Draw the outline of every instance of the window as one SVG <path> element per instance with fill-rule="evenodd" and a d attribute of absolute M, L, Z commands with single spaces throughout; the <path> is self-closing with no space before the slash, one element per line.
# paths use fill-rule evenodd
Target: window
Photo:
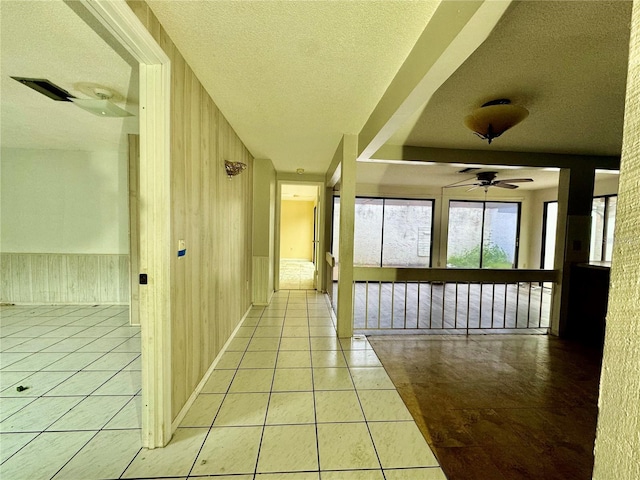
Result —
<path fill-rule="evenodd" d="M 590 261 L 611 261 L 613 247 L 617 199 L 616 195 L 595 197 L 592 204 L 590 246 Z M 543 246 L 541 267 L 547 269 L 553 269 L 554 261 L 558 201 L 544 203 Z"/>
<path fill-rule="evenodd" d="M 520 204 L 514 202 L 450 201 L 447 252 L 447 266 L 461 268 L 516 268 L 520 211 Z"/>
<path fill-rule="evenodd" d="M 355 203 L 354 250 L 354 266 L 385 267 L 410 267 L 417 268 L 431 266 L 433 208 L 433 200 L 412 200 L 357 197 Z M 334 197 L 333 234 L 333 254 L 338 260 L 339 228 L 339 211 L 340 201 L 339 197 Z"/>
<path fill-rule="evenodd" d="M 544 202 L 543 221 L 543 235 L 541 268 L 546 269 L 553 269 L 554 267 L 555 248 L 557 223 L 558 205 L 557 201 Z"/>
<path fill-rule="evenodd" d="M 384 224 L 382 240 L 382 267 L 405 267 L 422 268 L 431 266 L 431 246 L 433 202 L 421 200 L 408 200 L 386 199 L 384 203 Z"/>
<path fill-rule="evenodd" d="M 617 196 L 614 195 L 610 196 L 596 197 L 593 199 L 591 219 L 590 261 L 611 261 L 614 238 L 615 221 L 617 202 Z"/>

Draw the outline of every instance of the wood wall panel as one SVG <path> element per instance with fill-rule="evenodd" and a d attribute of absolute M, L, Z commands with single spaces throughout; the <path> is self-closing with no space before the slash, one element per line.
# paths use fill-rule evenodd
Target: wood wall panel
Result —
<path fill-rule="evenodd" d="M 253 294 L 253 305 L 268 305 L 270 299 L 273 291 L 270 287 L 270 276 L 273 272 L 271 265 L 270 258 L 267 256 L 253 256 L 252 274 L 253 280 L 252 288 Z"/>
<path fill-rule="evenodd" d="M 129 255 L 87 254 L 40 254 L 2 253 L 1 258 L 0 302 L 24 304 L 129 304 Z"/>
<path fill-rule="evenodd" d="M 127 2 L 172 61 L 171 104 L 171 231 L 176 253 L 179 240 L 185 240 L 187 252 L 185 257 L 171 256 L 172 419 L 177 416 L 250 305 L 251 253 L 252 157 L 201 84 L 146 4 L 140 1 Z M 224 171 L 224 160 L 245 162 L 249 168 L 229 181 Z"/>

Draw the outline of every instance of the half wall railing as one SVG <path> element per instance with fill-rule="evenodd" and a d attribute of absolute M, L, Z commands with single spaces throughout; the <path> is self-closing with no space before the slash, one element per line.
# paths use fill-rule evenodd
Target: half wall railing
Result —
<path fill-rule="evenodd" d="M 354 331 L 364 333 L 547 333 L 550 325 L 551 299 L 558 272 L 554 270 L 496 269 L 404 268 L 354 267 L 353 309 Z"/>

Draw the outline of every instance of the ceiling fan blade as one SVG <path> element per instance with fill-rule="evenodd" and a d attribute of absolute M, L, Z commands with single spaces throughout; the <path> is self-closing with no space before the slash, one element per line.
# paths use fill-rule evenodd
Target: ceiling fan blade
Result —
<path fill-rule="evenodd" d="M 529 178 L 515 178 L 513 179 L 503 179 L 499 180 L 500 182 L 515 183 L 529 182 L 533 182 L 533 179 Z"/>
<path fill-rule="evenodd" d="M 480 187 L 481 187 L 481 185 L 477 184 L 471 188 L 465 191 L 468 192 L 469 192 L 474 190 Z"/>
<path fill-rule="evenodd" d="M 491 186 L 495 186 L 497 187 L 511 189 L 515 189 L 520 188 L 516 185 L 514 185 L 507 183 L 504 182 L 506 181 L 498 181 L 492 183 Z"/>
<path fill-rule="evenodd" d="M 477 187 L 481 185 L 477 183 L 466 183 L 468 184 L 463 184 L 447 185 L 442 188 L 450 188 L 459 187 L 472 186 Z"/>

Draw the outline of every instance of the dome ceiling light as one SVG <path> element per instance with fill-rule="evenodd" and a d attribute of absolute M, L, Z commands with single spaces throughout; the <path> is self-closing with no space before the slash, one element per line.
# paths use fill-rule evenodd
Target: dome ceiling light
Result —
<path fill-rule="evenodd" d="M 509 99 L 496 99 L 488 102 L 484 104 L 469 115 L 465 117 L 464 122 L 466 126 L 481 138 L 491 144 L 493 139 L 500 136 L 507 130 L 518 124 L 528 116 L 529 112 L 523 107 L 513 105 Z"/>

